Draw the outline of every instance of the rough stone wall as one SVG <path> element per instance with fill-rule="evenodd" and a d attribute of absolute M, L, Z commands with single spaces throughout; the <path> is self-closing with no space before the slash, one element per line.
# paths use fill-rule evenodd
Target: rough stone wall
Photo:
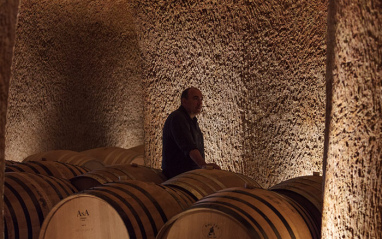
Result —
<path fill-rule="evenodd" d="M 189 86 L 199 87 L 204 94 L 204 111 L 199 117 L 201 127 L 204 132 L 206 145 L 206 161 L 219 163 L 223 169 L 244 173 L 253 177 L 265 187 L 269 186 L 292 177 L 310 174 L 314 171 L 322 171 L 323 142 L 324 138 L 326 33 L 327 1 L 259 1 L 215 1 L 211 0 L 193 1 L 161 1 L 144 0 L 136 1 L 139 42 L 145 64 L 144 80 L 145 98 L 145 135 L 146 155 L 154 167 L 160 167 L 161 155 L 161 132 L 166 116 L 180 105 L 180 91 Z"/>
<path fill-rule="evenodd" d="M 4 231 L 3 210 L 4 200 L 3 202 L 4 182 L 4 167 L 5 141 L 5 133 L 6 117 L 8 97 L 9 83 L 11 72 L 11 66 L 15 36 L 15 31 L 16 25 L 19 0 L 13 0 L 11 1 L 0 1 L 0 71 L 0 139 L 0 207 L 0 239 L 4 239 Z"/>
<path fill-rule="evenodd" d="M 331 104 L 330 121 L 325 179 L 324 204 L 322 238 L 382 238 L 382 79 L 382 1 L 350 1 L 340 0 L 330 2 L 329 27 L 330 40 L 328 46 L 329 58 L 328 86 L 332 89 L 329 104 Z"/>
<path fill-rule="evenodd" d="M 134 13 L 128 1 L 112 0 L 101 1 L 83 0 L 22 0 L 20 7 L 20 13 L 17 28 L 15 54 L 13 64 L 13 75 L 11 80 L 8 119 L 6 134 L 6 159 L 18 161 L 37 152 L 56 149 L 67 149 L 79 151 L 104 146 L 132 147 L 143 143 L 143 107 L 141 69 L 142 69 L 134 21 Z"/>

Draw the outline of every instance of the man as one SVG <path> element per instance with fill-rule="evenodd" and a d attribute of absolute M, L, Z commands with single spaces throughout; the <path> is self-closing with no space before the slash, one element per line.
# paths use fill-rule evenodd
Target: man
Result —
<path fill-rule="evenodd" d="M 162 170 L 166 177 L 170 178 L 187 171 L 202 168 L 209 166 L 220 170 L 220 167 L 214 163 L 207 164 L 205 160 L 203 135 L 199 127 L 196 116 L 201 112 L 202 108 L 203 95 L 199 89 L 191 87 L 183 91 L 181 97 L 181 106 L 169 115 L 164 125 L 163 131 Z"/>

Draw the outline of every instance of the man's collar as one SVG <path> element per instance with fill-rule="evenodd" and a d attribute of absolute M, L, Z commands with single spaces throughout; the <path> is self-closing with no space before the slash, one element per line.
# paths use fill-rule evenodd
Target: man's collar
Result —
<path fill-rule="evenodd" d="M 191 118 L 186 109 L 185 109 L 182 105 L 178 108 L 185 113 L 188 117 L 188 118 L 192 120 L 197 121 L 196 115 L 194 118 Z"/>

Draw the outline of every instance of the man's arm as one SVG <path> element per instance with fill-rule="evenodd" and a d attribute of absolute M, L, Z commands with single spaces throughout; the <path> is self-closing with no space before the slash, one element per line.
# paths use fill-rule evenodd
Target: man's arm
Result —
<path fill-rule="evenodd" d="M 189 152 L 190 159 L 191 158 L 199 167 L 204 168 L 208 167 L 206 166 L 211 166 L 215 169 L 221 169 L 217 164 L 213 163 L 206 163 L 201 154 L 199 150 L 198 149 L 194 149 Z"/>

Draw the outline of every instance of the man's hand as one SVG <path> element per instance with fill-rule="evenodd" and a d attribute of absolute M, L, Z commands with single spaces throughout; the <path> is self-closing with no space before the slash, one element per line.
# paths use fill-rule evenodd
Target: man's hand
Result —
<path fill-rule="evenodd" d="M 199 150 L 197 149 L 195 149 L 190 151 L 189 155 L 194 162 L 201 168 L 210 168 L 212 167 L 214 169 L 221 169 L 217 164 L 213 163 L 206 163 L 202 156 L 201 155 Z"/>
<path fill-rule="evenodd" d="M 215 163 L 206 163 L 206 164 L 201 167 L 201 168 L 206 169 L 217 169 L 221 170 L 220 166 Z"/>

